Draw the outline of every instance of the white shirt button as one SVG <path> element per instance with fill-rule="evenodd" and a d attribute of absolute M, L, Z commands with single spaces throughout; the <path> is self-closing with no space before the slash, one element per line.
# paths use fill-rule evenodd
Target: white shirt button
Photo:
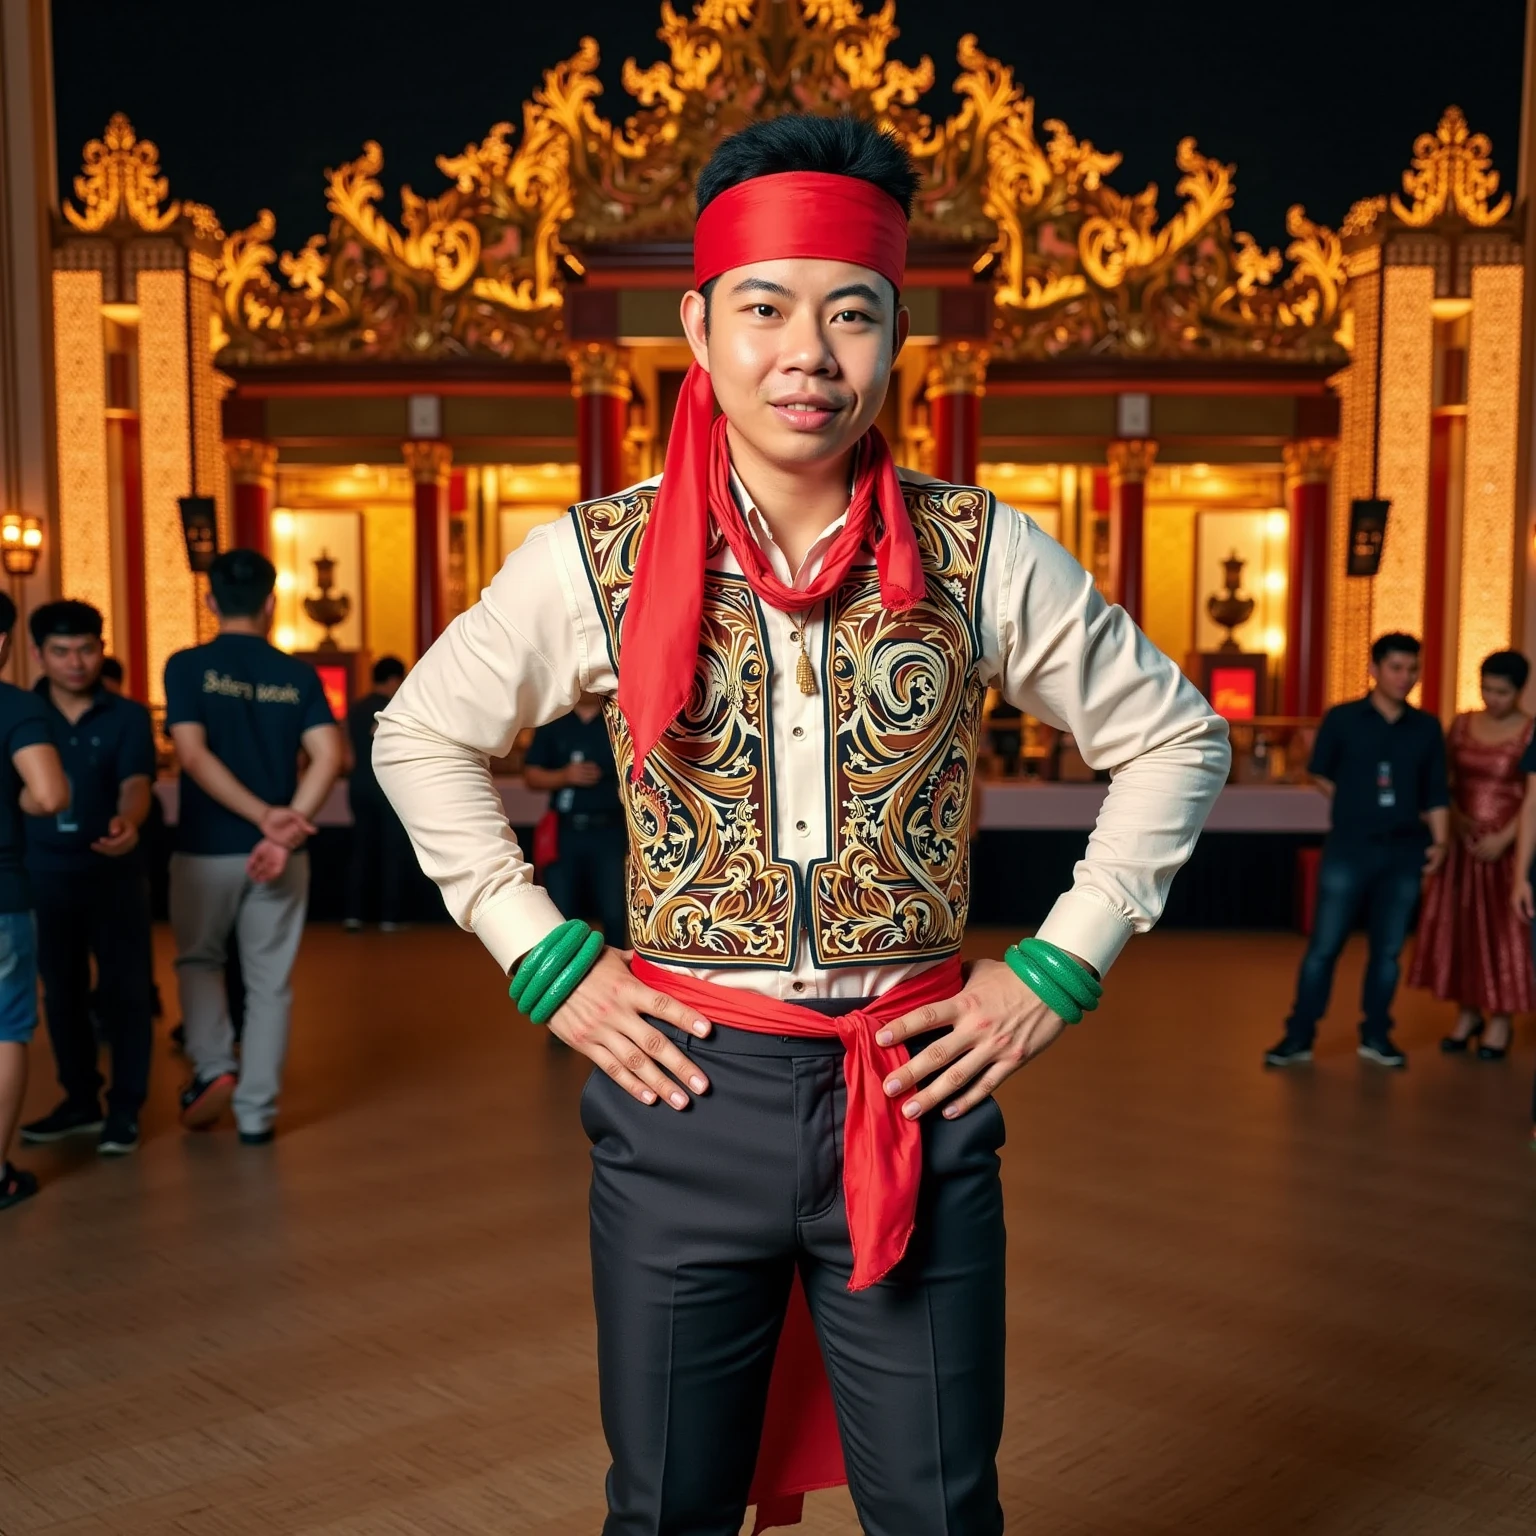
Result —
<path fill-rule="evenodd" d="M 792 734 L 795 739 L 802 739 L 805 735 L 804 727 L 796 726 L 792 730 Z"/>
<path fill-rule="evenodd" d="M 806 987 L 806 983 L 803 981 L 797 981 L 792 984 L 792 989 L 796 992 L 803 992 Z"/>
<path fill-rule="evenodd" d="M 797 832 L 803 834 L 808 833 L 808 822 L 801 820 L 796 822 L 795 827 Z"/>

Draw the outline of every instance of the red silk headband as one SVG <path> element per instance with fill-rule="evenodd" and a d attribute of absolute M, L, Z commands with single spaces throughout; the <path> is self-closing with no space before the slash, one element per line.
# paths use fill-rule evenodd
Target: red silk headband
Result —
<path fill-rule="evenodd" d="M 888 278 L 899 293 L 903 286 L 908 236 L 907 219 L 896 199 L 868 182 L 847 175 L 819 172 L 787 172 L 745 180 L 714 198 L 697 219 L 694 243 L 694 281 L 697 288 L 728 270 L 761 261 L 798 258 L 839 260 L 868 268 Z"/>

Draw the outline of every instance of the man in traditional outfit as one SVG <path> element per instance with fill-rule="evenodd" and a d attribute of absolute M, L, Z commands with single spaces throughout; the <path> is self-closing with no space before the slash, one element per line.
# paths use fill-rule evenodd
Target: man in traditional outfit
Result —
<path fill-rule="evenodd" d="M 1097 1000 L 1101 977 L 1132 933 L 1151 927 L 1228 771 L 1226 730 L 1195 691 L 1058 544 L 987 492 L 898 472 L 875 423 L 909 324 L 900 297 L 916 172 L 897 142 L 854 120 L 784 116 L 724 140 L 698 179 L 694 286 L 681 305 L 692 356 L 660 479 L 583 505 L 528 537 L 476 604 L 433 646 L 379 720 L 375 768 L 452 912 L 514 977 L 517 1005 L 595 1063 L 580 1109 L 593 1149 L 591 1227 L 603 1423 L 612 1455 L 605 1536 L 735 1536 L 750 1502 L 762 1527 L 796 1520 L 802 1492 L 847 1481 L 867 1536 L 989 1536 L 1004 1529 L 995 1466 L 1003 1419 L 1005 1278 L 998 1086 Z M 1035 938 L 963 971 L 959 958 L 968 902 L 968 817 L 982 703 L 988 686 L 1073 738 L 1113 779 L 1085 857 Z M 525 728 L 558 718 L 585 694 L 601 696 L 622 780 L 630 841 L 629 953 L 562 921 L 513 839 L 486 766 Z"/>

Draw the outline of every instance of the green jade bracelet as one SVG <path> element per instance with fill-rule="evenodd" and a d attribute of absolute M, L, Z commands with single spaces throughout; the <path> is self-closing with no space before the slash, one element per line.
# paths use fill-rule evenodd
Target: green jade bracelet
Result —
<path fill-rule="evenodd" d="M 1038 939 L 1027 939 L 1005 951 L 1004 960 L 1018 977 L 1053 1011 L 1070 1024 L 1079 1023 L 1084 1013 L 1096 1009 L 1102 994 L 1102 985 L 1084 966 L 1058 947 Z"/>
<path fill-rule="evenodd" d="M 547 1025 L 553 1016 L 585 978 L 604 946 L 603 935 L 591 930 L 581 948 L 549 986 L 543 996 L 527 1014 L 534 1025 Z"/>
<path fill-rule="evenodd" d="M 572 918 L 542 940 L 526 955 L 519 966 L 508 993 L 521 1012 L 531 1014 L 549 986 L 583 947 L 592 931 L 589 925 Z"/>

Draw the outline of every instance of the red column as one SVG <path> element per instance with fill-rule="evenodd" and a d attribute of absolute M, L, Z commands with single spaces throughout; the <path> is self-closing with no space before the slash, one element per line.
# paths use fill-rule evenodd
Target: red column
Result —
<path fill-rule="evenodd" d="M 448 489 L 452 452 L 449 444 L 436 440 L 405 441 L 401 449 L 414 480 L 414 547 L 416 574 L 415 619 L 416 657 L 420 659 L 446 625 L 446 583 L 448 564 Z"/>
<path fill-rule="evenodd" d="M 1154 441 L 1142 439 L 1122 439 L 1109 443 L 1108 455 L 1111 502 L 1109 521 L 1109 550 L 1111 585 L 1114 598 L 1139 625 L 1144 611 L 1145 487 L 1158 448 Z"/>
<path fill-rule="evenodd" d="M 607 342 L 590 342 L 569 352 L 577 411 L 578 452 L 581 500 L 588 500 L 618 492 L 628 484 L 624 449 L 631 389 L 630 377 L 618 348 Z"/>
<path fill-rule="evenodd" d="M 1282 713 L 1291 717 L 1318 717 L 1324 712 L 1328 615 L 1328 519 L 1330 480 L 1338 445 L 1333 439 L 1307 439 L 1285 445 L 1284 457 L 1291 512 L 1288 549 L 1286 648 L 1282 695 Z"/>
<path fill-rule="evenodd" d="M 960 485 L 975 484 L 979 452 L 980 418 L 979 402 L 985 391 L 986 350 L 971 341 L 944 343 L 937 348 L 927 378 L 930 424 L 934 448 L 934 474 L 941 480 Z"/>
<path fill-rule="evenodd" d="M 251 439 L 232 439 L 224 445 L 234 484 L 233 515 L 233 535 L 235 546 L 259 551 L 270 559 L 272 554 L 270 518 L 275 490 L 276 446 L 269 442 Z"/>

